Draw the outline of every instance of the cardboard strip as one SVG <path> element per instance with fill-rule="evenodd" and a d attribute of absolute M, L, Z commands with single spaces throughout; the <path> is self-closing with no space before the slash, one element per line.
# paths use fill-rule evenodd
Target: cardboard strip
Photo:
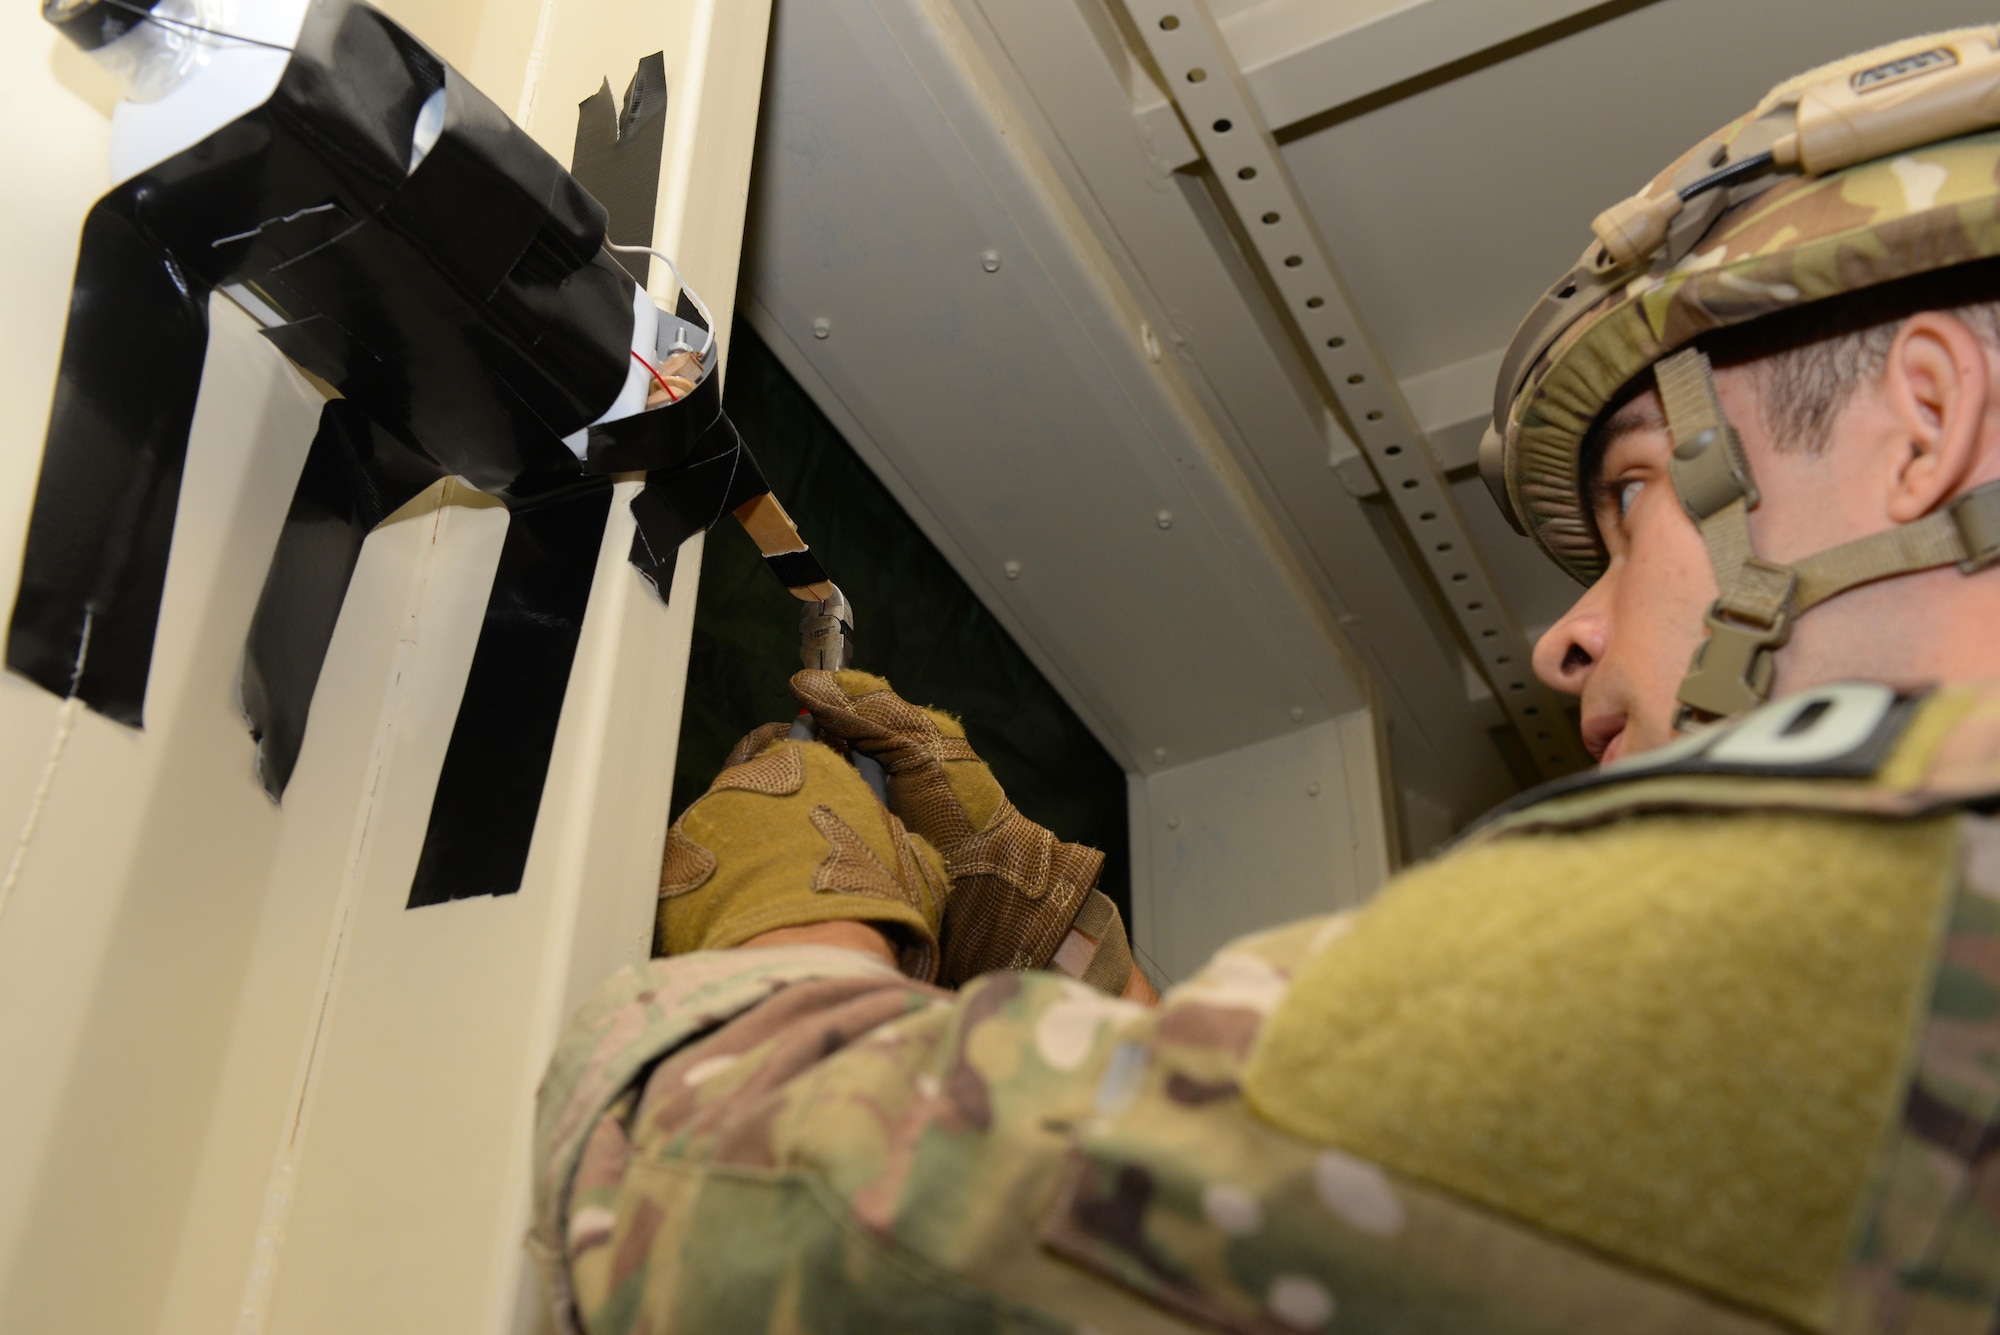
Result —
<path fill-rule="evenodd" d="M 326 403 L 269 569 L 247 639 L 239 686 L 240 704 L 257 745 L 256 772 L 273 801 L 281 799 L 297 759 L 320 673 L 365 538 L 382 520 L 445 474 L 436 462 L 343 399 Z"/>
<path fill-rule="evenodd" d="M 735 509 L 734 514 L 762 553 L 768 557 L 786 553 L 801 552 L 807 547 L 794 522 L 774 494 L 767 492 Z"/>
<path fill-rule="evenodd" d="M 594 479 L 544 499 L 511 507 L 510 522 L 467 682 L 434 800 L 407 907 L 416 908 L 474 896 L 511 894 L 520 888 L 610 505 L 611 483 Z"/>
<path fill-rule="evenodd" d="M 794 596 L 804 601 L 817 602 L 833 596 L 833 586 L 817 560 L 808 549 L 794 522 L 774 494 L 768 492 L 735 509 L 735 515 L 766 559 L 767 566 Z"/>

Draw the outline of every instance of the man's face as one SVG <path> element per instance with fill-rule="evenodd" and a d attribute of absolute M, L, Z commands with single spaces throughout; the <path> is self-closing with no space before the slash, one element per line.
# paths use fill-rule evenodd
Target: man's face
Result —
<path fill-rule="evenodd" d="M 1586 491 L 1610 559 L 1605 573 L 1538 642 L 1533 660 L 1538 676 L 1559 690 L 1580 696 L 1583 741 L 1593 757 L 1604 763 L 1671 741 L 1680 683 L 1706 630 L 1705 615 L 1719 593 L 1704 542 L 1673 491 L 1668 471 L 1671 442 L 1658 394 L 1649 388 L 1609 417 L 1600 429 L 1604 445 Z M 1763 498 L 1750 519 L 1757 552 L 1787 562 L 1888 524 L 1880 512 L 1880 488 L 1867 485 L 1868 442 L 1893 438 L 1894 430 L 1876 396 L 1864 391 L 1841 414 L 1824 454 L 1779 448 L 1765 421 L 1757 377 L 1747 369 L 1716 369 L 1715 381 L 1725 414 L 1737 432 Z M 1834 660 L 1828 640 L 1843 618 L 1820 611 L 1777 659 L 1779 692 L 1810 684 L 1799 674 L 1806 658 Z M 1865 661 L 1848 667 L 1866 676 Z"/>
<path fill-rule="evenodd" d="M 1672 739 L 1677 687 L 1704 632 L 1704 614 L 1718 594 L 1702 537 L 1680 506 L 1667 475 L 1671 444 L 1657 392 L 1649 389 L 1622 407 L 1600 429 L 1606 442 L 1586 492 L 1610 559 L 1605 572 L 1539 641 L 1533 654 L 1536 673 L 1553 688 L 1581 697 L 1582 740 L 1594 759 L 1604 763 Z"/>
<path fill-rule="evenodd" d="M 2000 478 L 2000 370 L 1990 349 L 1959 317 L 1946 312 L 1921 312 L 1902 321 L 1883 370 L 1850 386 L 1816 448 L 1782 447 L 1768 424 L 1757 365 L 1716 370 L 1715 383 L 1725 414 L 1737 432 L 1762 498 L 1749 517 L 1754 551 L 1781 565 L 1923 518 L 1965 490 Z M 1670 440 L 1657 393 L 1649 389 L 1611 415 L 1599 429 L 1603 446 L 1586 492 L 1609 556 L 1606 572 L 1536 644 L 1535 671 L 1551 687 L 1581 697 L 1583 741 L 1602 763 L 1670 741 L 1679 684 L 1706 633 L 1705 614 L 1718 592 L 1700 531 L 1680 507 L 1669 478 Z M 1853 588 L 1799 617 L 1788 644 L 1775 655 L 1774 697 L 1836 680 L 1865 679 L 1907 685 L 1991 676 L 2000 666 L 1991 627 L 2000 616 L 2000 583 L 1991 575 L 1969 580 L 1947 564 Z"/>

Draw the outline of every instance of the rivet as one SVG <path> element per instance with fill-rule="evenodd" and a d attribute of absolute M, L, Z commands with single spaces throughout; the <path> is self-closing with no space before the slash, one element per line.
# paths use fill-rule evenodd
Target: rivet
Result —
<path fill-rule="evenodd" d="M 1171 529 L 1173 522 L 1173 515 L 1171 511 L 1163 509 L 1156 514 L 1156 522 L 1158 527 L 1163 530 Z"/>
<path fill-rule="evenodd" d="M 1163 746 L 1156 746 L 1153 750 L 1153 757 L 1156 762 L 1164 761 L 1167 756 L 1167 749 Z"/>
<path fill-rule="evenodd" d="M 1022 568 L 1021 563 L 1017 560 L 1008 560 L 1003 565 L 1003 573 L 1008 580 L 1018 580 L 1021 574 Z"/>
<path fill-rule="evenodd" d="M 1167 828 L 1171 830 L 1176 830 L 1180 828 L 1181 820 L 1178 815 L 1167 817 L 1166 824 Z"/>
<path fill-rule="evenodd" d="M 1293 722 L 1302 722 L 1306 714 L 1304 708 L 1300 706 L 1295 705 L 1290 708 L 1289 713 Z"/>
<path fill-rule="evenodd" d="M 1000 256 L 997 250 L 989 249 L 982 253 L 981 264 L 984 271 L 990 274 L 998 271 L 1001 266 Z"/>
<path fill-rule="evenodd" d="M 812 322 L 811 328 L 813 336 L 817 339 L 824 340 L 830 336 L 831 328 L 831 320 L 826 317 L 816 317 Z"/>
<path fill-rule="evenodd" d="M 1311 781 L 1306 787 L 1306 793 L 1309 798 L 1317 797 L 1321 791 L 1321 787 L 1320 783 L 1316 781 Z"/>

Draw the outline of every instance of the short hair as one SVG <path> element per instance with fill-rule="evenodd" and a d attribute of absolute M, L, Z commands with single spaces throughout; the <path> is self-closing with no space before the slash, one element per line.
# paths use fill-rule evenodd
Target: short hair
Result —
<path fill-rule="evenodd" d="M 1779 449 L 1821 453 L 1837 419 L 1859 387 L 1881 377 L 1904 319 L 1922 311 L 1942 311 L 1960 318 L 1986 345 L 2000 352 L 2000 261 L 1987 260 L 1945 269 L 1815 303 L 1701 337 L 1696 341 L 1716 365 L 1748 368 L 1759 386 L 1763 421 Z"/>

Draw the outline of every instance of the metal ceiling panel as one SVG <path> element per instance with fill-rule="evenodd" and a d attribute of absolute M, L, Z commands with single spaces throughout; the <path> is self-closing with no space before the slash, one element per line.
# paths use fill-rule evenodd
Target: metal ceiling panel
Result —
<path fill-rule="evenodd" d="M 755 319 L 823 404 L 832 403 L 860 451 L 1114 752 L 1140 771 L 1233 749 L 1368 702 L 1328 608 L 1289 553 L 1135 303 L 1025 132 L 955 37 L 953 17 L 911 1 L 786 0 L 776 19 L 745 271 Z"/>

